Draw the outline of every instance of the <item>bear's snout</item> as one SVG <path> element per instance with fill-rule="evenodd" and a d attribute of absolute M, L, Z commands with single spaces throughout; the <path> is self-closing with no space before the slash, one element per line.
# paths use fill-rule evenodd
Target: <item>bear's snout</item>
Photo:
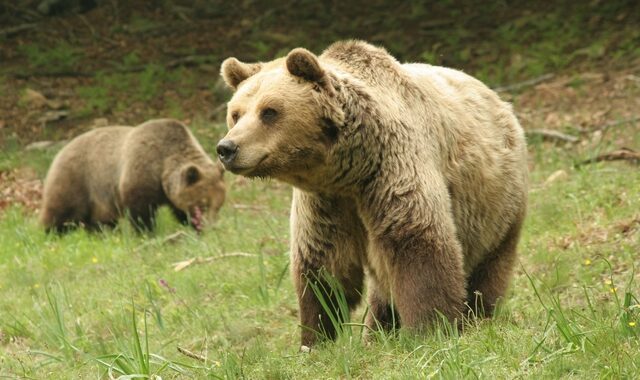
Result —
<path fill-rule="evenodd" d="M 238 149 L 238 145 L 229 139 L 222 139 L 218 144 L 216 150 L 220 159 L 222 163 L 226 166 L 233 162 L 237 155 Z"/>

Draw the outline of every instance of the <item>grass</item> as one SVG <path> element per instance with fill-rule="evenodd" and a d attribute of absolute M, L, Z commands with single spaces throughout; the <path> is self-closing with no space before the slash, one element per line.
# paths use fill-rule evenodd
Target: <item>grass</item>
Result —
<path fill-rule="evenodd" d="M 228 16 L 218 21 L 225 30 L 236 33 L 241 24 L 242 42 L 214 45 L 219 61 L 228 56 L 236 56 L 248 61 L 268 60 L 286 55 L 293 47 L 305 46 L 318 54 L 335 40 L 350 38 L 361 38 L 385 47 L 401 61 L 421 61 L 462 69 L 495 86 L 511 83 L 550 73 L 555 73 L 595 64 L 627 65 L 640 57 L 640 31 L 636 26 L 640 20 L 634 0 L 618 0 L 610 2 L 593 2 L 576 7 L 558 1 L 541 4 L 523 1 L 506 2 L 490 2 L 479 8 L 469 1 L 424 3 L 407 1 L 400 8 L 396 3 L 374 2 L 364 14 L 360 6 L 353 4 L 338 5 L 304 2 L 304 6 L 292 7 L 286 4 L 247 4 L 231 9 L 222 0 L 194 6 L 193 12 L 220 13 Z M 165 107 L 159 86 L 193 92 L 198 86 L 184 84 L 187 77 L 175 82 L 160 64 L 169 58 L 149 59 L 141 52 L 115 49 L 104 60 L 106 65 L 95 67 L 98 76 L 80 87 L 78 93 L 86 103 L 80 113 L 116 111 L 121 113 L 127 108 L 125 100 L 119 107 L 115 100 L 124 93 L 134 101 L 155 101 Z M 75 47 L 75 43 L 61 41 L 52 46 L 35 43 L 20 45 L 16 51 L 28 64 L 30 71 L 65 72 L 95 64 L 96 58 L 86 57 L 82 47 Z M 176 17 L 170 1 L 164 4 L 163 19 L 151 19 L 147 13 L 134 10 L 119 24 L 111 29 L 111 33 L 141 36 L 161 29 Z M 148 69 L 138 73 L 104 74 L 101 69 L 125 69 L 148 63 Z M 195 54 L 189 46 L 170 46 L 172 51 Z M 84 45 L 90 50 L 95 41 L 91 40 Z M 322 24 L 322 33 L 315 33 Z"/>
<path fill-rule="evenodd" d="M 77 63 L 81 60 L 83 55 L 81 50 L 66 42 L 61 42 L 52 47 L 48 47 L 32 43 L 28 44 L 22 45 L 19 50 L 27 59 L 31 67 L 35 69 L 44 70 L 50 72 L 63 72 L 73 70 Z"/>
<path fill-rule="evenodd" d="M 511 292 L 492 320 L 472 321 L 463 332 L 437 330 L 424 337 L 378 334 L 364 340 L 361 323 L 366 304 L 351 316 L 345 316 L 339 305 L 324 305 L 337 310 L 334 321 L 341 333 L 336 342 L 323 344 L 307 354 L 299 353 L 296 297 L 288 273 L 288 210 L 291 192 L 287 186 L 271 181 L 248 181 L 227 175 L 231 190 L 218 224 L 200 236 L 174 222 L 167 209 L 161 212 L 156 234 L 138 236 L 125 222 L 114 231 L 93 235 L 80 230 L 62 237 L 48 236 L 37 225 L 35 216 L 15 206 L 7 210 L 0 219 L 0 378 L 43 378 L 54 372 L 64 378 L 213 378 L 426 378 L 526 377 L 545 378 L 570 377 L 631 378 L 639 371 L 640 293 L 636 254 L 640 248 L 640 226 L 630 224 L 640 208 L 640 176 L 636 167 L 612 162 L 573 168 L 571 164 L 593 153 L 532 142 L 530 210 L 520 247 L 521 254 Z M 214 256 L 232 252 L 256 253 L 253 257 L 230 257 L 174 271 L 172 264 L 189 258 Z M 43 166 L 53 152 L 18 159 L 9 152 L 4 162 Z M 566 179 L 544 186 L 545 179 L 558 168 L 568 171 Z M 163 237 L 182 229 L 185 237 L 173 244 L 162 244 Z M 198 135 L 209 148 L 217 133 L 198 129 Z M 204 362 L 179 353 L 178 346 L 203 357 Z M 628 136 L 633 127 L 617 133 Z"/>
<path fill-rule="evenodd" d="M 471 321 L 461 332 L 443 327 L 423 336 L 376 333 L 367 338 L 362 323 L 366 305 L 347 316 L 339 287 L 324 279 L 332 289 L 312 289 L 319 293 L 335 293 L 323 302 L 340 337 L 334 342 L 325 343 L 307 353 L 300 353 L 296 297 L 288 272 L 289 187 L 273 181 L 249 181 L 227 174 L 230 191 L 218 223 L 200 236 L 176 223 L 166 209 L 161 210 L 156 234 L 137 235 L 127 223 L 100 235 L 79 231 L 60 237 L 46 235 L 37 224 L 36 216 L 15 205 L 0 214 L 0 378 L 164 378 L 392 378 L 635 378 L 640 370 L 640 272 L 638 256 L 640 249 L 640 171 L 623 163 L 604 163 L 575 167 L 575 163 L 616 147 L 613 142 L 622 138 L 631 148 L 640 146 L 636 123 L 611 130 L 597 148 L 555 146 L 535 139 L 530 140 L 531 189 L 529 211 L 520 246 L 520 257 L 510 292 L 492 320 Z M 580 8 L 559 7 L 556 11 L 496 3 L 476 11 L 436 4 L 428 9 L 419 4 L 405 3 L 402 13 L 378 3 L 366 18 L 326 14 L 319 3 L 308 2 L 297 10 L 260 11 L 245 41 L 228 51 L 245 59 L 269 59 L 286 54 L 291 47 L 304 46 L 319 52 L 336 38 L 360 37 L 385 46 L 402 60 L 421 60 L 462 68 L 492 84 L 503 84 L 587 64 L 631 62 L 640 55 L 637 42 L 640 34 L 631 21 L 638 16 L 624 7 L 632 2 L 619 1 L 607 3 L 596 2 Z M 149 108 L 149 114 L 190 115 L 179 101 L 205 80 L 213 85 L 217 76 L 150 65 L 142 73 L 103 72 L 74 89 L 83 99 L 81 114 L 95 117 L 137 107 Z M 28 43 L 20 51 L 32 69 L 72 70 L 82 61 L 82 52 L 64 43 L 47 48 Z M 8 135 L 0 151 L 0 170 L 30 166 L 42 178 L 56 149 L 24 152 L 16 139 Z M 210 155 L 224 128 L 197 121 L 195 133 Z M 155 20 L 133 16 L 129 26 L 115 31 L 148 36 L 159 27 Z M 228 257 L 175 271 L 173 264 L 197 257 L 212 257 L 242 251 L 255 255 Z M 147 62 L 132 51 L 111 63 L 124 70 Z M 449 14 L 442 27 L 419 26 L 435 14 Z M 317 25 L 333 25 L 317 37 L 292 30 L 315 31 Z M 568 173 L 564 178 L 546 185 L 546 179 L 559 169 Z M 165 237 L 179 230 L 185 234 L 175 243 L 163 243 Z M 161 99 L 168 84 L 175 84 L 176 98 Z M 293 13 L 301 16 L 298 29 L 283 21 Z M 417 29 L 422 31 L 420 43 L 404 43 Z M 577 75 L 570 85 L 580 91 L 586 82 Z M 497 27 L 487 21 L 487 14 L 504 21 Z M 597 13 L 602 22 L 591 23 L 592 15 Z"/>

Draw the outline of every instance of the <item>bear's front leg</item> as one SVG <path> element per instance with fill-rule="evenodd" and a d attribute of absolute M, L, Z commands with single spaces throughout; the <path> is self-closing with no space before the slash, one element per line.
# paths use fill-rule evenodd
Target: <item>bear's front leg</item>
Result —
<path fill-rule="evenodd" d="M 157 207 L 154 205 L 145 205 L 143 204 L 140 206 L 131 207 L 127 209 L 130 221 L 134 227 L 138 232 L 145 232 L 152 231 L 155 226 L 155 218 Z"/>
<path fill-rule="evenodd" d="M 438 321 L 441 313 L 450 323 L 460 322 L 465 308 L 466 292 L 466 283 L 459 254 L 459 248 L 453 243 L 448 243 L 440 238 L 429 236 L 434 232 L 426 230 L 418 233 L 421 237 L 414 236 L 399 240 L 386 239 L 386 253 L 388 257 L 392 300 L 399 315 L 401 325 L 405 328 L 421 331 Z"/>
<path fill-rule="evenodd" d="M 384 290 L 389 297 L 400 318 L 401 327 L 421 331 L 440 319 L 440 314 L 451 322 L 460 321 L 465 308 L 466 292 L 466 277 L 463 267 L 464 258 L 460 243 L 457 239 L 445 187 L 438 187 L 436 179 L 432 177 L 430 185 L 421 187 L 418 183 L 408 187 L 404 181 L 402 191 L 393 191 L 374 193 L 367 199 L 371 201 L 362 205 L 363 219 L 372 238 L 370 260 Z M 377 304 L 379 314 L 383 316 L 389 315 L 383 297 Z"/>
<path fill-rule="evenodd" d="M 353 203 L 345 199 L 321 197 L 294 189 L 291 219 L 291 261 L 292 275 L 298 297 L 301 329 L 301 345 L 311 346 L 323 338 L 334 339 L 338 333 L 329 313 L 341 324 L 347 316 L 341 315 L 338 310 L 325 310 L 318 297 L 323 298 L 326 305 L 338 305 L 336 294 L 326 280 L 327 273 L 333 277 L 343 289 L 349 311 L 357 305 L 361 297 L 364 275 L 362 262 L 366 248 L 366 235 Z"/>
<path fill-rule="evenodd" d="M 129 186 L 125 183 L 120 185 L 120 194 L 122 206 L 134 228 L 139 232 L 152 231 L 155 225 L 155 218 L 157 207 L 155 200 L 153 196 L 153 192 L 147 189 L 133 186 Z"/>
<path fill-rule="evenodd" d="M 365 323 L 371 331 L 379 330 L 386 332 L 394 331 L 400 327 L 400 318 L 392 303 L 391 302 L 389 294 L 383 290 L 377 280 L 373 275 L 369 274 L 369 278 L 367 284 L 367 299 L 369 310 L 366 316 Z"/>

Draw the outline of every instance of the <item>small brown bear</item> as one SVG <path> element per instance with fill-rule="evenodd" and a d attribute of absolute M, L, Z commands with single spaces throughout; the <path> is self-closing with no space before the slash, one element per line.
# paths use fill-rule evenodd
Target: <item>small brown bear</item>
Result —
<path fill-rule="evenodd" d="M 204 221 L 215 217 L 225 199 L 224 170 L 220 164 L 211 160 L 185 125 L 175 120 L 161 119 L 149 121 L 136 127 L 116 126 L 93 129 L 75 138 L 59 152 L 53 161 L 45 180 L 41 218 L 41 222 L 47 230 L 61 232 L 80 224 L 90 229 L 96 229 L 102 226 L 114 226 L 119 218 L 126 214 L 138 230 L 153 229 L 156 209 L 162 205 L 169 205 L 177 219 L 184 224 L 190 224 L 199 232 Z"/>
<path fill-rule="evenodd" d="M 334 327 L 308 283 L 322 281 L 322 272 L 326 270 L 342 285 L 351 309 L 360 301 L 366 272 L 369 311 L 366 322 L 370 327 L 424 329 L 443 315 L 453 322 L 472 311 L 489 316 L 509 285 L 527 202 L 527 150 L 523 131 L 510 106 L 483 83 L 457 70 L 423 64 L 401 64 L 383 49 L 358 40 L 334 43 L 319 57 L 301 47 L 293 50 L 284 58 L 267 63 L 243 63 L 232 57 L 224 61 L 221 71 L 224 80 L 236 91 L 228 104 L 228 133 L 216 149 L 227 170 L 249 177 L 272 177 L 294 185 L 291 219 L 292 273 L 299 300 L 303 346 L 315 343 L 319 332 L 335 337 Z"/>

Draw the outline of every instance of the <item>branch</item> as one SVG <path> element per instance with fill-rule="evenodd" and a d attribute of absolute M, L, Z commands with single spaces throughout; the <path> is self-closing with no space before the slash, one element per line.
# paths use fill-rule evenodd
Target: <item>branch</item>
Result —
<path fill-rule="evenodd" d="M 636 164 L 640 163 L 640 153 L 628 148 L 623 147 L 623 148 L 599 155 L 576 164 L 576 167 L 587 164 L 594 163 L 602 161 L 610 161 L 623 160 L 631 162 Z"/>
<path fill-rule="evenodd" d="M 232 257 L 255 257 L 258 255 L 249 253 L 239 252 L 235 252 L 233 253 L 223 254 L 221 255 L 203 258 L 201 257 L 196 257 L 186 260 L 172 264 L 174 267 L 174 271 L 180 271 L 195 263 L 196 264 L 207 263 L 215 261 L 221 259 Z"/>
<path fill-rule="evenodd" d="M 238 204 L 234 204 L 231 206 L 235 209 L 242 210 L 264 210 L 268 209 L 268 208 L 264 206 L 254 205 Z"/>
<path fill-rule="evenodd" d="M 197 360 L 202 362 L 206 362 L 206 358 L 205 357 L 192 352 L 186 349 L 179 346 L 177 346 L 177 351 L 186 356 Z"/>
<path fill-rule="evenodd" d="M 624 124 L 631 123 L 640 120 L 640 116 L 636 116 L 628 119 L 621 120 L 608 122 L 597 127 L 593 130 L 599 131 L 603 131 L 609 128 Z"/>
<path fill-rule="evenodd" d="M 526 131 L 527 136 L 541 136 L 544 140 L 559 141 L 557 140 L 572 143 L 578 142 L 579 138 L 575 136 L 562 133 L 554 130 L 544 129 L 535 129 Z"/>
<path fill-rule="evenodd" d="M 0 37 L 4 36 L 8 36 L 19 33 L 19 32 L 37 27 L 37 23 L 26 23 L 28 24 L 23 24 L 7 28 L 0 30 Z"/>
<path fill-rule="evenodd" d="M 497 92 L 505 92 L 510 91 L 519 90 L 526 87 L 533 86 L 545 81 L 554 77 L 555 75 L 551 73 L 547 73 L 538 77 L 530 79 L 525 81 L 503 86 L 499 86 L 492 89 Z"/>

